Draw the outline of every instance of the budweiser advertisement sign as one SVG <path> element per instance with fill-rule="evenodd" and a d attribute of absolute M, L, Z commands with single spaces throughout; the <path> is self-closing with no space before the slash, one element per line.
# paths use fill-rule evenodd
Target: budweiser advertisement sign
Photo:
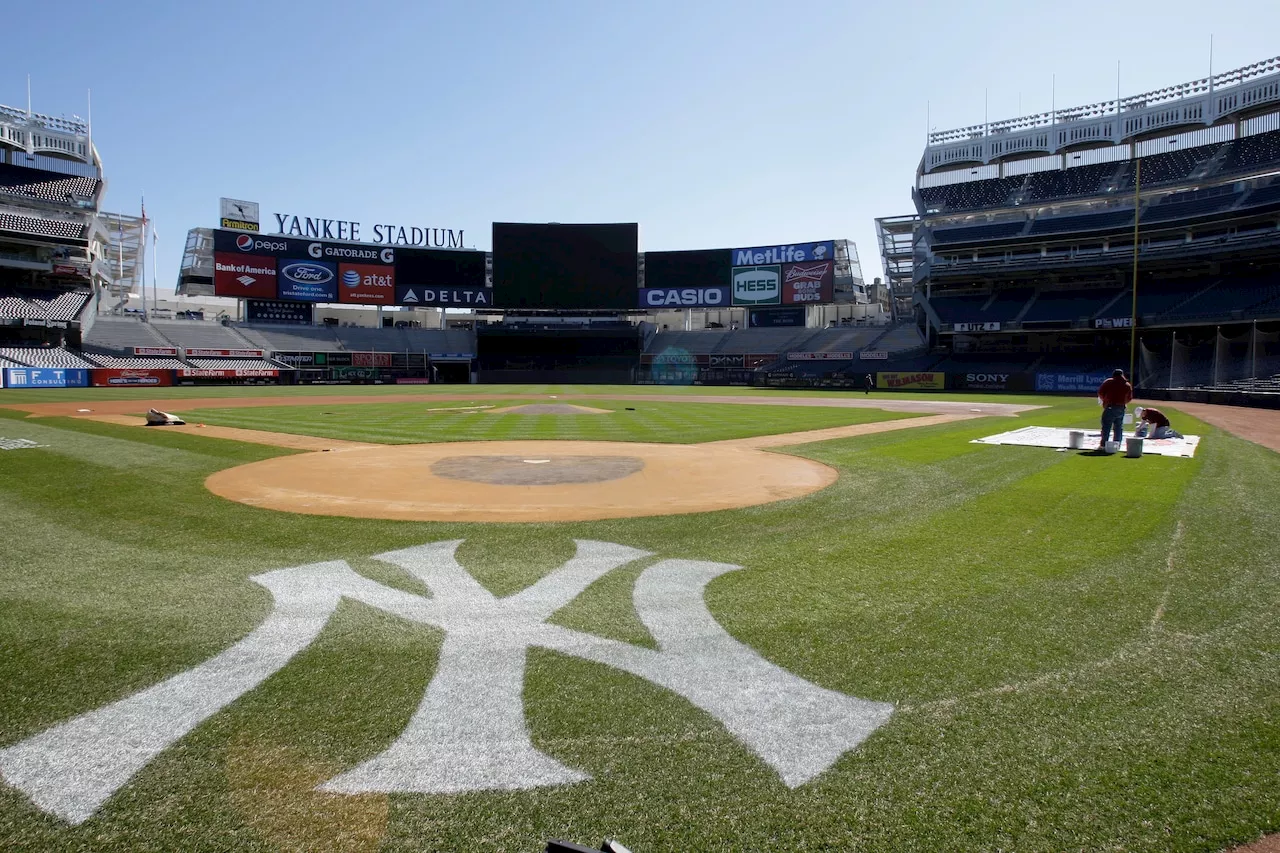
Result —
<path fill-rule="evenodd" d="M 177 357 L 177 347 L 134 347 L 133 350 L 134 355 L 140 356 Z"/>
<path fill-rule="evenodd" d="M 264 358 L 264 351 L 259 349 L 208 349 L 190 348 L 185 350 L 186 356 L 191 357 L 219 357 L 242 358 Z"/>
<path fill-rule="evenodd" d="M 833 299 L 834 261 L 827 260 L 803 263 L 783 264 L 782 269 L 782 304 L 807 304 L 830 303 Z"/>
<path fill-rule="evenodd" d="M 177 372 L 183 378 L 273 378 L 278 376 L 279 371 L 272 369 L 182 369 Z"/>
<path fill-rule="evenodd" d="M 787 354 L 787 360 L 792 361 L 809 361 L 820 360 L 843 361 L 852 360 L 854 356 L 852 352 L 795 352 Z"/>
<path fill-rule="evenodd" d="M 172 386 L 172 371 L 168 370 L 146 369 L 110 369 L 105 368 L 90 370 L 90 383 L 95 387 L 150 386 Z"/>

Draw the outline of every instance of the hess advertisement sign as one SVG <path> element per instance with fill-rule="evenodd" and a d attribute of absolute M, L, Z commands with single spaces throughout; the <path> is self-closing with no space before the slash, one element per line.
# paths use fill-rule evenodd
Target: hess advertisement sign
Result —
<path fill-rule="evenodd" d="M 732 272 L 732 304 L 736 306 L 757 306 L 781 304 L 782 287 L 781 282 L 781 268 L 778 264 L 764 266 L 735 267 Z"/>
<path fill-rule="evenodd" d="M 391 305 L 396 302 L 395 268 L 391 266 L 341 263 L 338 267 L 339 286 L 338 290 L 339 302 L 360 304 Z"/>

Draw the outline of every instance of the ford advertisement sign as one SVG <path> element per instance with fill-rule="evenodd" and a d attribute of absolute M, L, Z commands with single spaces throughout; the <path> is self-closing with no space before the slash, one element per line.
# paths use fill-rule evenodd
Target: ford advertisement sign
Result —
<path fill-rule="evenodd" d="M 752 306 L 777 305 L 781 303 L 782 286 L 781 281 L 781 267 L 777 265 L 764 266 L 734 267 L 732 274 L 732 304 L 736 306 Z"/>
<path fill-rule="evenodd" d="M 831 260 L 834 258 L 834 241 L 829 241 L 795 244 L 785 244 L 748 248 L 732 249 L 732 264 L 736 267 L 752 265 L 768 265 L 790 263 L 800 263 Z"/>
<path fill-rule="evenodd" d="M 325 261 L 285 259 L 280 261 L 278 280 L 280 299 L 316 302 L 337 302 L 337 269 L 334 263 Z"/>
<path fill-rule="evenodd" d="M 683 308 L 706 307 L 728 307 L 730 303 L 729 287 L 698 287 L 696 288 L 640 288 L 639 293 L 639 308 Z"/>

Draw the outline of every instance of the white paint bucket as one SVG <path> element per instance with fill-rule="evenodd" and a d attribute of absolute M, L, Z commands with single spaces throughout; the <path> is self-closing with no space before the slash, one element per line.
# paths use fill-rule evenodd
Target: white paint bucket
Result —
<path fill-rule="evenodd" d="M 1069 432 L 1069 449 L 1078 450 L 1084 448 L 1084 440 L 1085 432 L 1077 430 L 1073 430 Z"/>
<path fill-rule="evenodd" d="M 1104 451 L 1108 454 L 1113 454 L 1118 452 L 1120 448 L 1120 442 L 1111 440 L 1105 442 Z"/>
<path fill-rule="evenodd" d="M 1130 458 L 1140 458 L 1143 454 L 1144 439 L 1139 437 L 1126 438 L 1126 456 Z"/>

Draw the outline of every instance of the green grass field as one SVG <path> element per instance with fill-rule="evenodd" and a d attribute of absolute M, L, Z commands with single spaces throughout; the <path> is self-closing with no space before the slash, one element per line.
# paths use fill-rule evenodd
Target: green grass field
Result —
<path fill-rule="evenodd" d="M 772 663 L 827 689 L 896 706 L 889 721 L 811 782 L 792 788 L 711 716 L 675 693 L 609 666 L 534 647 L 528 654 L 522 705 L 533 745 L 590 780 L 530 790 L 340 795 L 314 788 L 382 752 L 407 728 L 436 669 L 445 633 L 345 599 L 314 642 L 280 670 L 159 754 L 85 822 L 74 826 L 37 809 L 24 793 L 0 783 L 0 849 L 37 851 L 539 851 L 549 836 L 595 845 L 610 835 L 639 853 L 658 851 L 872 850 L 901 851 L 1218 851 L 1280 827 L 1280 455 L 1179 415 L 1178 428 L 1205 436 L 1196 460 L 1115 457 L 969 444 L 970 439 L 1023 425 L 1094 426 L 1098 409 L 1093 399 L 989 397 L 1047 404 L 1016 419 L 990 418 L 799 446 L 789 450 L 839 469 L 837 484 L 806 498 L 728 512 L 568 524 L 506 525 L 409 523 L 284 514 L 216 499 L 201 484 L 211 472 L 291 451 L 190 435 L 0 410 L 0 436 L 47 446 L 0 453 L 0 750 L 204 662 L 245 637 L 268 617 L 272 597 L 249 577 L 276 569 L 337 559 L 384 585 L 425 596 L 421 581 L 371 556 L 434 541 L 462 539 L 457 558 L 486 589 L 501 597 L 521 591 L 574 555 L 574 538 L 621 543 L 655 555 L 607 573 L 551 618 L 554 624 L 650 649 L 655 645 L 632 600 L 638 576 L 661 558 L 742 565 L 708 584 L 705 605 L 725 631 Z M 429 415 L 426 403 L 384 402 L 358 407 L 200 410 L 204 422 L 383 442 L 528 438 L 699 441 L 898 417 L 877 411 L 589 401 L 589 406 L 638 409 L 597 416 Z M 0 402 L 127 398 L 126 392 L 0 392 Z M 234 389 L 161 389 L 136 398 L 238 396 Z M 504 390 L 508 393 L 575 394 L 574 388 Z"/>
<path fill-rule="evenodd" d="M 389 444 L 456 441 L 532 440 L 541 439 L 691 443 L 818 429 L 910 417 L 874 409 L 854 409 L 657 402 L 593 400 L 589 408 L 609 410 L 609 415 L 490 413 L 485 408 L 463 409 L 465 402 L 360 404 L 344 405 L 194 409 L 183 415 L 190 422 Z M 511 402 L 477 400 L 475 405 L 492 408 L 508 408 Z"/>

